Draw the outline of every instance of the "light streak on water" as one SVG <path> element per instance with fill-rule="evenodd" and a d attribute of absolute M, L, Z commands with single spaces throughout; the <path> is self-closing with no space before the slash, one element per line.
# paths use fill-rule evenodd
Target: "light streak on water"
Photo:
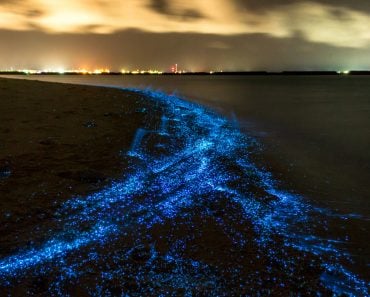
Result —
<path fill-rule="evenodd" d="M 138 129 L 137 129 L 136 133 L 132 142 L 130 151 L 127 153 L 131 156 L 135 156 L 140 155 L 140 146 L 143 139 L 147 132 L 145 129 L 140 128 Z"/>
<path fill-rule="evenodd" d="M 263 294 L 282 292 L 297 280 L 298 268 L 303 260 L 308 267 L 319 267 L 318 287 L 325 287 L 339 294 L 344 292 L 350 295 L 367 295 L 367 283 L 340 265 L 340 259 L 347 259 L 348 255 L 337 247 L 337 242 L 316 236 L 312 227 L 315 222 L 325 225 L 325 216 L 331 216 L 330 212 L 311 206 L 300 197 L 280 190 L 269 173 L 257 168 L 249 159 L 250 148 L 253 141 L 239 131 L 237 124 L 226 119 L 203 107 L 163 93 L 130 89 L 145 100 L 155 102 L 158 109 L 152 115 L 162 113 L 155 126 L 138 128 L 130 149 L 125 156 L 131 163 L 130 173 L 121 180 L 114 182 L 100 191 L 86 197 L 73 197 L 58 210 L 54 217 L 63 230 L 57 231 L 43 245 L 25 250 L 0 260 L 0 280 L 2 288 L 11 288 L 28 279 L 47 279 L 49 294 L 63 296 L 70 292 L 72 286 L 85 288 L 85 293 L 92 296 L 134 294 L 190 295 L 201 292 L 211 296 L 232 295 L 231 288 L 237 293 L 259 290 Z M 242 257 L 251 250 L 249 263 L 255 270 L 245 273 L 245 259 L 240 264 L 231 262 L 223 266 L 197 256 L 195 243 L 202 242 L 208 228 L 213 227 L 221 232 L 220 240 L 228 240 L 232 252 L 238 251 Z M 213 246 L 207 246 L 211 254 Z"/>

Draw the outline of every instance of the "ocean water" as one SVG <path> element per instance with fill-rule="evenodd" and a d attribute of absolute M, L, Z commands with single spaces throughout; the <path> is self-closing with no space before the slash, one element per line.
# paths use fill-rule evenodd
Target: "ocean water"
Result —
<path fill-rule="evenodd" d="M 240 126 L 241 130 L 261 143 L 261 148 L 255 159 L 256 163 L 270 171 L 285 189 L 301 196 L 311 204 L 326 209 L 335 214 L 328 222 L 328 229 L 333 240 L 341 240 L 346 237 L 343 248 L 349 252 L 354 260 L 352 269 L 368 279 L 369 255 L 368 232 L 369 228 L 370 208 L 370 77 L 354 76 L 210 76 L 64 76 L 23 76 L 19 78 L 72 83 L 160 90 L 208 106 L 225 115 Z"/>
<path fill-rule="evenodd" d="M 370 77 L 364 76 L 279 76 L 259 77 L 239 76 L 22 76 L 21 78 L 70 83 L 141 88 L 149 88 L 179 95 L 191 101 L 201 103 L 216 109 L 232 119 L 237 119 L 242 129 L 259 140 L 264 144 L 264 153 L 268 161 L 263 164 L 280 174 L 279 179 L 288 183 L 296 191 L 321 204 L 345 213 L 349 212 L 367 216 L 370 212 Z"/>

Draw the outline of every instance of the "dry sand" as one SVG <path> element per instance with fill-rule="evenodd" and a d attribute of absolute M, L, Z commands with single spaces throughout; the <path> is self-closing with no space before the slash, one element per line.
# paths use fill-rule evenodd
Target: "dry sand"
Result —
<path fill-rule="evenodd" d="M 128 151 L 137 128 L 145 123 L 145 113 L 140 112 L 144 106 L 148 107 L 149 102 L 145 102 L 135 94 L 114 89 L 57 84 L 4 79 L 0 79 L 0 211 L 0 255 L 7 254 L 28 242 L 35 224 L 48 219 L 62 202 L 74 196 L 84 196 L 100 188 L 114 179 L 121 178 L 127 165 L 119 153 Z"/>

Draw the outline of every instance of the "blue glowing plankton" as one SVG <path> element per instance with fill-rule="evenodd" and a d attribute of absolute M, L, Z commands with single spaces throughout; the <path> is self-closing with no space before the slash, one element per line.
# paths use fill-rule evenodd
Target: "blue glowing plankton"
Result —
<path fill-rule="evenodd" d="M 72 197 L 53 215 L 59 230 L 50 230 L 47 241 L 26 247 L 17 253 L 0 260 L 0 288 L 4 294 L 98 296 L 141 296 L 145 295 L 186 296 L 288 295 L 291 291 L 299 295 L 324 295 L 331 292 L 359 296 L 367 294 L 367 283 L 346 269 L 341 263 L 349 257 L 338 248 L 335 241 L 318 237 L 316 230 L 325 227 L 325 218 L 331 215 L 328 211 L 311 206 L 299 197 L 279 189 L 269 174 L 252 163 L 249 155 L 256 142 L 241 133 L 234 123 L 199 105 L 185 101 L 175 96 L 147 90 L 128 89 L 152 103 L 160 117 L 148 120 L 146 126 L 138 128 L 129 151 L 120 153 L 129 160 L 130 165 L 120 180 L 87 197 Z M 17 284 L 29 283 L 27 292 L 17 292 Z"/>

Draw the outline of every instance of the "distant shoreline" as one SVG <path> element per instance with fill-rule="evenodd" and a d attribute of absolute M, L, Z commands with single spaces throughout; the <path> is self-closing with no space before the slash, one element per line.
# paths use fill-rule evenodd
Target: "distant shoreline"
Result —
<path fill-rule="evenodd" d="M 279 72 L 257 71 L 249 71 L 221 72 L 216 71 L 204 72 L 193 72 L 173 73 L 169 72 L 157 73 L 151 73 L 147 72 L 139 73 L 128 72 L 124 73 L 119 72 L 99 73 L 100 74 L 92 73 L 68 72 L 59 73 L 61 72 L 45 72 L 41 71 L 37 73 L 28 73 L 25 71 L 0 71 L 0 75 L 31 75 L 35 76 L 42 75 L 89 75 L 93 76 L 102 75 L 106 76 L 115 75 L 156 75 L 178 76 L 181 75 L 218 75 L 225 76 L 229 75 L 252 76 L 323 76 L 321 75 L 330 76 L 366 75 L 370 75 L 370 71 L 285 71 Z"/>

